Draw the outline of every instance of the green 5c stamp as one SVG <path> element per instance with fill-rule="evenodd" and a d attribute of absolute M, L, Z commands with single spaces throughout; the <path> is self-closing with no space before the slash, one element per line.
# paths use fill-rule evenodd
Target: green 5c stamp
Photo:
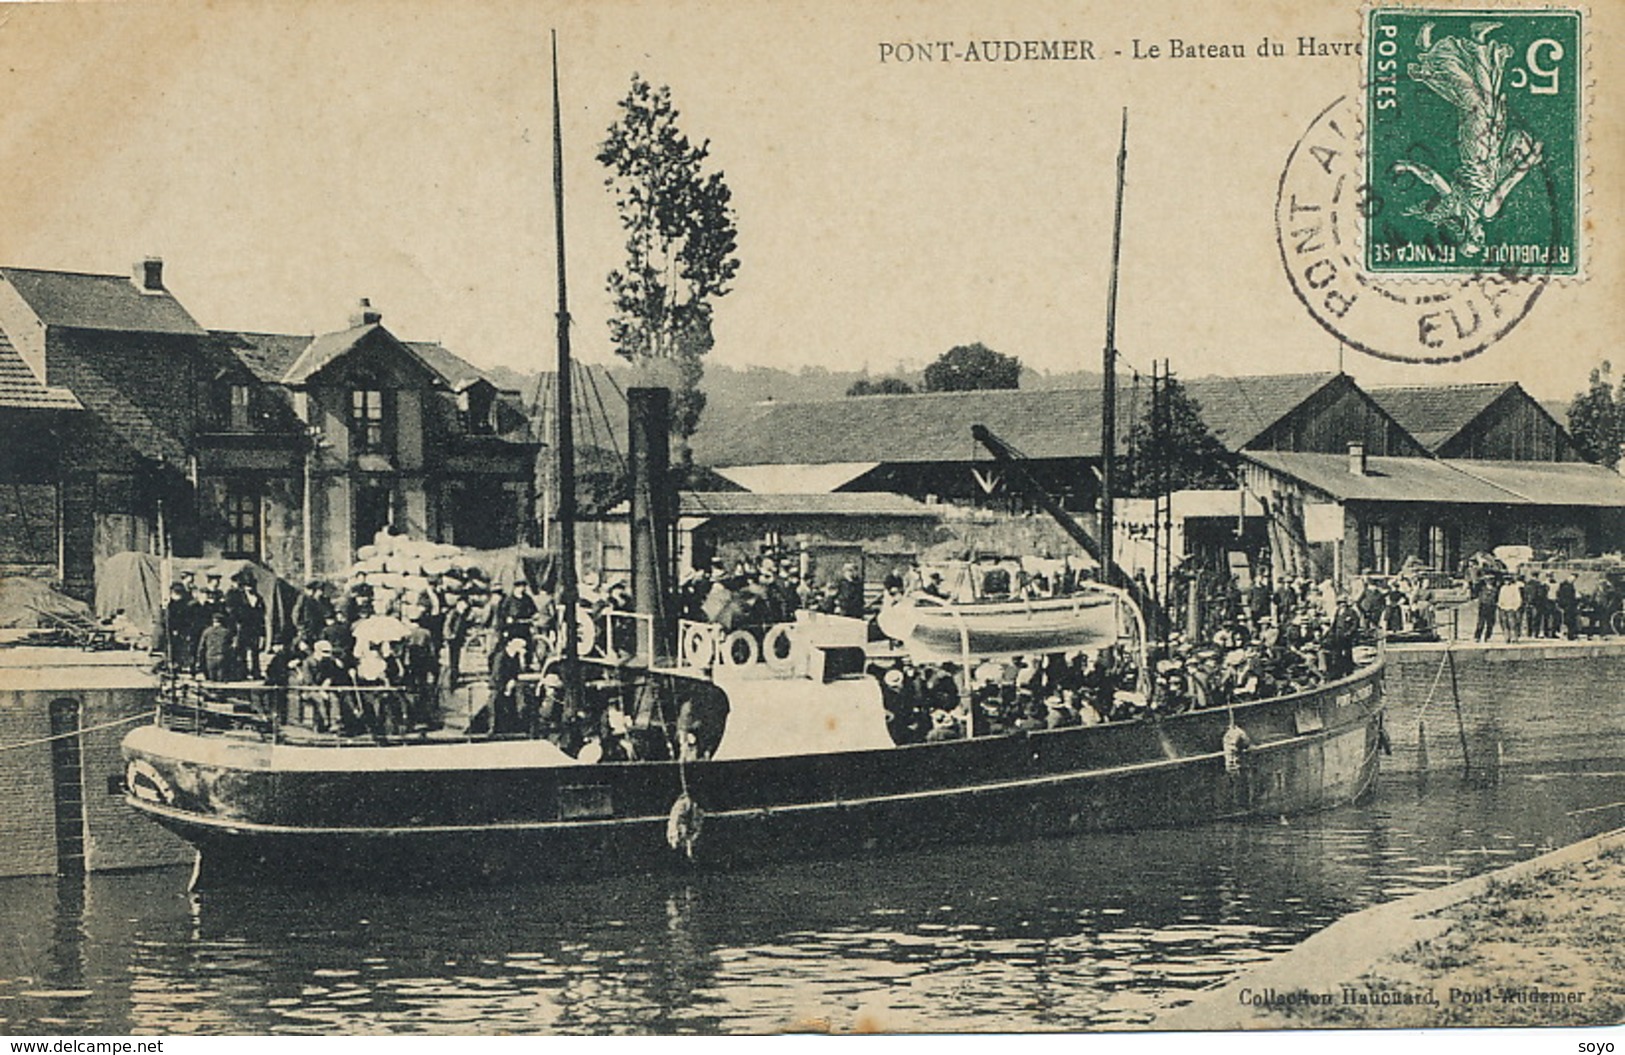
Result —
<path fill-rule="evenodd" d="M 1580 11 L 1559 9 L 1443 10 L 1380 7 L 1368 11 L 1366 48 L 1365 153 L 1368 199 L 1362 211 L 1366 269 L 1374 273 L 1448 276 L 1465 274 L 1574 275 L 1580 273 L 1581 164 L 1584 39 Z"/>

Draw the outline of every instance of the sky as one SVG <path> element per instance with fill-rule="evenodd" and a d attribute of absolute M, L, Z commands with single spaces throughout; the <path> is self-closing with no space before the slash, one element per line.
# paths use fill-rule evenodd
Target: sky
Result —
<path fill-rule="evenodd" d="M 160 254 L 169 286 L 205 327 L 307 333 L 343 328 L 356 297 L 368 296 L 398 337 L 441 341 L 477 365 L 537 370 L 553 356 L 554 269 L 548 34 L 557 29 L 563 94 L 568 274 L 578 356 L 608 360 L 606 273 L 620 261 L 622 236 L 595 154 L 634 72 L 671 87 L 685 132 L 709 145 L 734 194 L 742 266 L 733 291 L 717 304 L 715 361 L 738 367 L 917 368 L 953 345 L 979 341 L 1043 371 L 1098 369 L 1105 324 L 1114 173 L 1121 114 L 1128 108 L 1129 136 L 1117 345 L 1132 368 L 1166 357 L 1183 376 L 1337 369 L 1341 351 L 1292 294 L 1276 243 L 1275 195 L 1288 154 L 1322 108 L 1361 87 L 1359 57 L 1298 57 L 1297 37 L 1348 43 L 1361 38 L 1357 2 L 921 3 L 543 2 L 181 0 L 114 4 L 24 4 L 0 10 L 0 171 L 0 264 L 105 272 Z M 1625 186 L 1614 165 L 1625 137 L 1613 72 L 1592 47 L 1587 121 L 1590 161 L 1585 278 L 1549 288 L 1522 324 L 1482 354 L 1454 367 L 1387 365 L 1350 350 L 1342 366 L 1368 384 L 1517 380 L 1543 400 L 1572 396 L 1600 359 L 1615 358 L 1625 305 Z M 964 62 L 970 41 L 1089 39 L 1097 61 Z M 1245 44 L 1247 59 L 1133 59 L 1133 50 L 1171 41 Z M 882 61 L 884 44 L 950 42 L 952 61 Z M 1625 28 L 1625 6 L 1593 5 L 1588 33 L 1600 40 Z M 1285 58 L 1255 57 L 1264 36 L 1288 45 Z"/>

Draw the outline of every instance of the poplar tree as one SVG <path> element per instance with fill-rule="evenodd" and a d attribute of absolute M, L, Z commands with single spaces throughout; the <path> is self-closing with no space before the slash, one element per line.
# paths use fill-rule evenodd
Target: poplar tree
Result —
<path fill-rule="evenodd" d="M 626 237 L 624 265 L 610 272 L 607 284 L 615 309 L 609 325 L 616 353 L 636 364 L 666 359 L 676 364 L 677 381 L 673 395 L 673 427 L 676 460 L 688 462 L 687 438 L 695 432 L 706 402 L 699 385 L 703 375 L 703 357 L 713 348 L 713 301 L 727 294 L 738 270 L 736 220 L 728 187 L 720 171 L 706 172 L 709 140 L 695 147 L 680 129 L 669 86 L 654 87 L 635 73 L 628 94 L 619 103 L 620 113 L 596 157 L 610 172 L 604 183 L 614 197 Z"/>
<path fill-rule="evenodd" d="M 1590 372 L 1588 390 L 1573 397 L 1568 412 L 1569 432 L 1583 455 L 1589 460 L 1612 468 L 1617 465 L 1621 456 L 1621 443 L 1625 443 L 1625 378 L 1621 381 L 1617 397 L 1612 386 L 1610 362 L 1605 360 Z"/>

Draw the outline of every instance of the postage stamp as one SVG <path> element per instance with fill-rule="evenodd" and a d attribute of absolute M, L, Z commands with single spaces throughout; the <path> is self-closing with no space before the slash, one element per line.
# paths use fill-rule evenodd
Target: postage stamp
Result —
<path fill-rule="evenodd" d="M 1584 43 L 1581 11 L 1560 9 L 1441 10 L 1377 7 L 1367 12 L 1364 150 L 1371 205 L 1363 210 L 1365 265 L 1372 274 L 1455 275 L 1519 269 L 1560 276 L 1580 274 L 1582 112 Z"/>
<path fill-rule="evenodd" d="M 1420 281 L 1411 273 L 1381 273 L 1361 265 L 1359 227 L 1391 208 L 1365 181 L 1360 154 L 1361 102 L 1350 95 L 1333 101 L 1315 118 L 1290 152 L 1278 186 L 1275 223 L 1279 253 L 1294 294 L 1316 322 L 1344 346 L 1382 360 L 1435 365 L 1460 362 L 1480 354 L 1502 340 L 1523 321 L 1552 280 L 1549 267 L 1511 265 L 1471 267 L 1460 272 L 1437 270 Z M 1549 202 L 1543 214 L 1553 215 Z"/>

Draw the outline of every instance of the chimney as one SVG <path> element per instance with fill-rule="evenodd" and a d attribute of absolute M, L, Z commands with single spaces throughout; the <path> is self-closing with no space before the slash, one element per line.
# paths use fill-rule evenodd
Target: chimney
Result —
<path fill-rule="evenodd" d="M 1348 443 L 1348 470 L 1352 475 L 1361 476 L 1367 476 L 1367 459 L 1365 447 L 1362 443 Z"/>
<path fill-rule="evenodd" d="M 145 293 L 164 293 L 163 276 L 163 260 L 156 256 L 148 256 L 133 266 L 133 280 L 138 289 Z"/>
<path fill-rule="evenodd" d="M 373 308 L 368 297 L 361 297 L 350 317 L 350 328 L 358 328 L 363 326 L 379 324 L 381 320 L 381 313 Z"/>

